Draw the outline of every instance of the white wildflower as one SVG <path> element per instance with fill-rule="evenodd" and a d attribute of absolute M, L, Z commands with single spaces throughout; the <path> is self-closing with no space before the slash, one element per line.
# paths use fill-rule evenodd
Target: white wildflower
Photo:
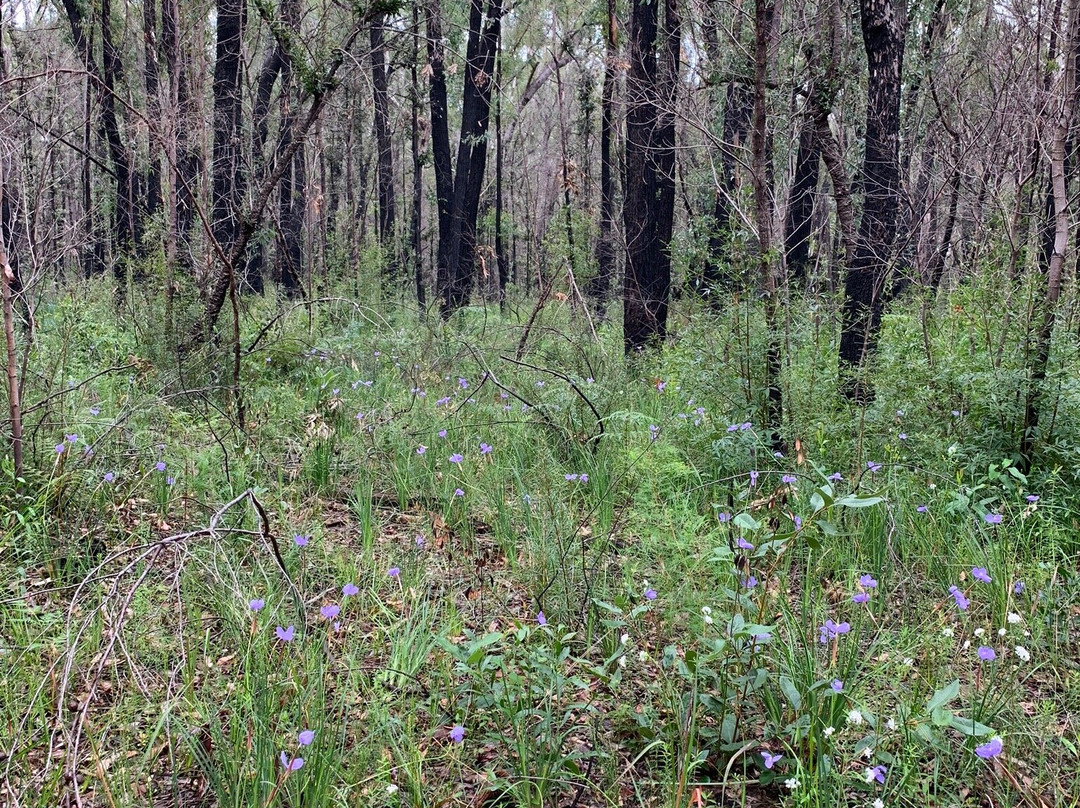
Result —
<path fill-rule="evenodd" d="M 942 631 L 942 635 L 946 637 L 950 638 L 954 636 L 954 628 L 947 626 Z"/>
<path fill-rule="evenodd" d="M 864 748 L 862 752 L 863 757 L 868 760 L 872 759 L 875 753 L 873 746 L 869 746 Z"/>
<path fill-rule="evenodd" d="M 884 801 L 880 798 L 878 798 L 873 801 L 872 808 L 884 808 Z"/>
<path fill-rule="evenodd" d="M 876 778 L 876 773 L 874 769 L 868 766 L 864 771 L 864 779 L 866 783 L 873 783 Z"/>
<path fill-rule="evenodd" d="M 897 723 L 894 718 L 889 718 L 886 723 L 886 729 L 890 731 L 895 731 L 897 728 Z"/>
<path fill-rule="evenodd" d="M 982 637 L 985 633 L 985 629 L 981 627 L 975 629 L 973 633 L 975 637 Z"/>
<path fill-rule="evenodd" d="M 638 655 L 639 661 L 643 662 L 647 661 L 649 657 L 647 652 L 645 650 L 641 650 Z"/>
<path fill-rule="evenodd" d="M 1007 622 L 1014 625 L 1023 622 L 1023 618 L 1019 614 L 1014 612 L 1010 612 L 1007 616 Z"/>
<path fill-rule="evenodd" d="M 626 668 L 627 664 L 627 659 L 625 655 L 619 657 L 618 664 L 620 668 Z"/>
<path fill-rule="evenodd" d="M 914 662 L 913 658 L 904 658 L 903 663 L 904 666 L 909 667 L 913 667 Z"/>
<path fill-rule="evenodd" d="M 396 793 L 399 789 L 396 784 L 389 784 L 386 788 L 386 792 L 388 795 L 392 795 Z"/>
<path fill-rule="evenodd" d="M 856 709 L 853 709 L 847 713 L 846 723 L 853 726 L 857 726 L 863 724 L 863 717 L 860 711 Z"/>
<path fill-rule="evenodd" d="M 999 637 L 1002 637 L 1006 636 L 1007 630 L 1007 629 L 1003 627 L 999 629 L 997 633 Z"/>
<path fill-rule="evenodd" d="M 800 785 L 800 781 L 796 778 L 788 778 L 784 784 L 789 790 L 794 791 L 798 789 Z"/>
<path fill-rule="evenodd" d="M 626 645 L 629 641 L 629 633 L 622 633 L 620 640 L 620 645 Z"/>
<path fill-rule="evenodd" d="M 825 737 L 830 737 L 836 732 L 835 727 L 831 726 L 828 726 L 823 730 Z"/>
<path fill-rule="evenodd" d="M 712 611 L 711 607 L 710 607 L 706 605 L 701 608 L 702 613 L 706 615 L 710 615 Z"/>
<path fill-rule="evenodd" d="M 1014 653 L 1021 661 L 1026 662 L 1030 661 L 1031 657 L 1030 653 L 1025 647 L 1021 645 L 1017 645 L 1014 649 Z"/>

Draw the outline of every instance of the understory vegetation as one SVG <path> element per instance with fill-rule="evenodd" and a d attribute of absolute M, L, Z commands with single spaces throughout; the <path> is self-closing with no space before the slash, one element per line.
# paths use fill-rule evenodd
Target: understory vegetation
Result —
<path fill-rule="evenodd" d="M 626 361 L 617 324 L 587 321 L 565 301 L 550 300 L 522 338 L 532 302 L 465 309 L 447 323 L 421 319 L 395 300 L 329 298 L 298 305 L 253 298 L 241 323 L 243 424 L 237 420 L 229 350 L 216 345 L 177 364 L 161 336 L 159 303 L 151 297 L 120 323 L 104 283 L 83 281 L 41 306 L 24 389 L 28 472 L 20 483 L 5 457 L 0 485 L 0 803 L 5 805 L 424 806 L 856 806 L 1077 805 L 1078 723 L 1080 381 L 1075 322 L 1059 323 L 1040 456 L 1026 475 L 1015 465 L 1026 378 L 1022 322 L 990 316 L 1003 292 L 989 276 L 934 304 L 903 298 L 886 314 L 871 403 L 857 408 L 837 393 L 834 300 L 793 301 L 784 309 L 783 428 L 774 436 L 759 428 L 765 335 L 759 301 L 733 298 L 721 314 L 681 301 L 672 314 L 679 341 Z"/>

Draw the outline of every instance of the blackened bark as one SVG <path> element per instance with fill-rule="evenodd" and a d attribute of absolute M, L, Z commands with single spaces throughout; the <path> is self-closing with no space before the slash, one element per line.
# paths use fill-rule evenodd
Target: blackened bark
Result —
<path fill-rule="evenodd" d="M 213 121 L 211 223 L 212 235 L 226 255 L 230 255 L 240 233 L 240 210 L 244 189 L 244 179 L 239 142 L 242 132 L 242 44 L 246 15 L 246 0 L 218 0 L 216 58 L 213 76 Z M 257 292 L 262 292 L 262 276 L 258 274 L 244 272 L 242 284 Z"/>
<path fill-rule="evenodd" d="M 784 243 L 786 265 L 790 277 L 798 281 L 805 281 L 810 260 L 810 242 L 815 196 L 820 174 L 820 153 L 817 145 L 816 128 L 812 110 L 808 106 L 804 113 L 797 149 L 795 169 L 785 216 Z"/>
<path fill-rule="evenodd" d="M 443 234 L 440 230 L 440 251 L 445 257 L 446 264 L 439 266 L 441 305 L 441 315 L 445 319 L 467 304 L 475 276 L 475 230 L 486 163 L 489 118 L 495 56 L 501 26 L 502 0 L 489 0 L 485 11 L 481 0 L 471 0 L 462 107 L 462 119 L 449 220 L 449 242 L 443 247 Z"/>
<path fill-rule="evenodd" d="M 373 20 L 369 33 L 373 91 L 374 118 L 373 122 L 377 153 L 377 204 L 378 216 L 377 227 L 380 244 L 383 248 L 391 276 L 396 265 L 394 235 L 396 207 L 392 143 L 389 122 L 388 74 L 384 41 L 385 18 L 381 16 Z"/>
<path fill-rule="evenodd" d="M 721 139 L 719 186 L 715 192 L 712 215 L 713 223 L 708 244 L 708 253 L 703 274 L 703 287 L 702 292 L 713 306 L 719 306 L 719 292 L 733 290 L 736 284 L 732 273 L 727 270 L 731 262 L 730 250 L 732 230 L 735 226 L 732 219 L 733 209 L 731 201 L 738 192 L 737 169 L 737 155 L 747 142 L 753 105 L 751 88 L 741 81 L 732 81 L 728 86 L 725 98 Z"/>
<path fill-rule="evenodd" d="M 160 134 L 161 118 L 161 105 L 159 95 L 160 80 L 159 75 L 157 36 L 157 13 L 155 0 L 143 0 L 143 22 L 144 58 L 143 73 L 147 112 L 151 126 L 148 139 L 149 158 L 143 182 L 145 190 L 144 199 L 144 213 L 148 219 L 154 217 L 161 208 L 161 154 L 162 146 Z M 144 250 L 150 245 L 140 244 Z"/>
<path fill-rule="evenodd" d="M 853 258 L 845 276 L 843 312 L 839 356 L 843 392 L 852 400 L 864 402 L 873 398 L 872 388 L 856 373 L 876 350 L 883 311 L 883 293 L 888 277 L 899 207 L 899 138 L 901 83 L 906 27 L 906 6 L 898 0 L 860 0 L 860 15 L 863 38 L 869 69 L 868 75 L 865 144 L 862 176 L 863 208 Z"/>
<path fill-rule="evenodd" d="M 421 229 L 421 222 L 423 191 L 423 173 L 420 146 L 420 90 L 417 67 L 420 56 L 419 40 L 420 36 L 418 3 L 414 2 L 412 7 L 413 47 L 410 72 L 411 84 L 411 104 L 412 122 L 410 139 L 413 173 L 412 197 L 410 217 L 411 255 L 418 309 L 423 314 L 426 309 L 426 295 L 424 283 Z"/>
<path fill-rule="evenodd" d="M 433 161 L 436 189 L 436 202 L 439 238 L 436 259 L 437 287 L 440 292 L 447 287 L 450 279 L 447 275 L 448 259 L 446 251 L 450 244 L 451 232 L 451 209 L 454 191 L 452 160 L 449 136 L 447 106 L 447 95 L 440 0 L 427 0 L 425 7 L 429 69 L 429 99 Z"/>
<path fill-rule="evenodd" d="M 944 272 L 947 256 L 952 242 L 957 214 L 962 175 L 961 170 L 961 148 L 958 140 L 954 145 L 953 159 L 954 163 L 949 185 L 949 198 L 947 215 L 940 241 L 937 245 L 928 267 L 929 283 L 930 288 L 934 293 L 938 292 Z"/>
<path fill-rule="evenodd" d="M 76 0 L 63 0 L 63 6 L 72 31 L 73 40 L 87 70 L 98 88 L 97 100 L 101 109 L 101 128 L 115 176 L 116 198 L 113 226 L 115 246 L 117 257 L 114 270 L 118 283 L 122 288 L 126 283 L 126 266 L 120 257 L 126 256 L 139 241 L 140 218 L 137 202 L 136 175 L 133 169 L 133 156 L 126 147 L 116 108 L 116 87 L 123 74 L 122 60 L 112 40 L 110 0 L 103 0 L 101 6 L 101 29 L 103 69 L 99 70 L 93 58 L 92 44 L 87 31 L 87 22 Z"/>
<path fill-rule="evenodd" d="M 192 118 L 192 101 L 189 83 L 181 56 L 180 39 L 180 21 L 178 0 L 161 0 L 162 51 L 170 81 L 170 103 L 172 107 L 173 129 L 172 136 L 175 140 L 176 161 L 173 192 L 175 200 L 175 218 L 174 227 L 178 241 L 188 240 L 195 222 L 196 186 L 202 163 L 197 146 L 198 140 L 189 138 L 189 130 Z"/>
<path fill-rule="evenodd" d="M 280 43 L 276 41 L 265 58 L 261 67 L 257 83 L 252 115 L 251 179 L 253 184 L 258 184 L 263 180 L 266 169 L 265 147 L 269 134 L 269 119 L 274 87 L 286 64 L 286 56 Z M 256 241 L 250 248 L 246 259 L 247 263 L 245 273 L 247 277 L 261 277 L 265 270 L 265 245 L 260 241 Z M 289 136 L 283 125 L 280 129 L 283 138 Z M 290 176 L 292 166 L 285 173 Z M 282 3 L 283 17 L 286 4 Z"/>
<path fill-rule="evenodd" d="M 675 0 L 665 0 L 662 30 L 658 20 L 658 0 L 633 0 L 631 11 L 629 70 L 626 81 L 627 113 L 623 219 L 627 248 L 623 291 L 624 299 L 623 338 L 627 354 L 665 338 L 671 278 L 671 259 L 668 250 L 673 227 L 675 188 L 675 132 L 674 103 L 678 77 L 680 27 Z M 663 38 L 659 61 L 657 52 L 658 34 Z"/>
<path fill-rule="evenodd" d="M 278 225 L 275 242 L 276 279 L 287 296 L 292 297 L 301 294 L 305 268 L 304 263 L 303 226 L 306 203 L 306 188 L 305 153 L 302 141 L 296 149 L 291 148 L 296 122 L 296 110 L 300 95 L 294 86 L 293 67 L 288 55 L 282 49 L 280 70 L 281 84 L 277 163 L 285 166 L 278 187 Z M 285 0 L 281 5 L 283 21 L 291 31 L 299 27 L 300 11 L 298 0 Z"/>
<path fill-rule="evenodd" d="M 501 42 L 496 64 L 496 85 L 495 89 L 498 94 L 495 101 L 496 164 L 495 171 L 495 225 L 494 244 L 498 278 L 498 298 L 501 306 L 505 305 L 506 290 L 509 280 L 509 264 L 503 232 L 503 219 L 504 199 L 503 192 L 504 170 L 504 153 L 501 109 L 503 104 L 502 85 L 502 59 Z"/>
<path fill-rule="evenodd" d="M 600 195 L 599 228 L 595 252 L 597 275 L 587 291 L 596 300 L 599 314 L 603 318 L 611 293 L 612 281 L 616 273 L 615 229 L 615 173 L 613 149 L 613 134 L 615 125 L 614 106 L 617 78 L 617 21 L 614 0 L 607 0 L 607 14 L 605 42 L 605 63 L 601 99 L 600 152 Z"/>

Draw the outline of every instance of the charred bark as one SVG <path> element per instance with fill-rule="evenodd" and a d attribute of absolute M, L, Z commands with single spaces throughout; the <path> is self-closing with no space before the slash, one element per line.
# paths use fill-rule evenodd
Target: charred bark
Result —
<path fill-rule="evenodd" d="M 853 257 L 845 276 L 843 309 L 839 359 L 844 395 L 858 403 L 872 400 L 873 390 L 861 375 L 867 361 L 876 351 L 883 311 L 883 292 L 889 276 L 892 248 L 895 240 L 900 198 L 899 173 L 899 139 L 901 83 L 906 27 L 906 6 L 898 0 L 860 0 L 860 17 L 864 44 L 869 66 L 864 157 L 861 177 L 863 208 Z"/>
<path fill-rule="evenodd" d="M 671 258 L 668 250 L 674 221 L 675 178 L 675 122 L 674 103 L 678 77 L 680 24 L 675 0 L 665 0 L 663 25 L 658 18 L 658 0 L 633 0 L 631 12 L 629 70 L 626 82 L 627 105 L 623 220 L 626 242 L 626 266 L 623 289 L 624 305 L 623 328 L 624 350 L 628 353 L 662 341 L 666 334 L 671 278 Z"/>

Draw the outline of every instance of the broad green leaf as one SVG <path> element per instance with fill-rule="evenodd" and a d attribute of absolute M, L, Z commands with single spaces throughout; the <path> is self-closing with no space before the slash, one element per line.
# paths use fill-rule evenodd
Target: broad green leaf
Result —
<path fill-rule="evenodd" d="M 948 724 L 952 728 L 965 735 L 972 736 L 983 736 L 993 734 L 993 729 L 973 719 L 960 717 L 961 716 L 951 715 Z"/>
<path fill-rule="evenodd" d="M 937 691 L 930 697 L 927 703 L 926 709 L 928 713 L 932 713 L 936 709 L 944 706 L 950 702 L 958 696 L 960 691 L 960 684 L 958 678 Z"/>

